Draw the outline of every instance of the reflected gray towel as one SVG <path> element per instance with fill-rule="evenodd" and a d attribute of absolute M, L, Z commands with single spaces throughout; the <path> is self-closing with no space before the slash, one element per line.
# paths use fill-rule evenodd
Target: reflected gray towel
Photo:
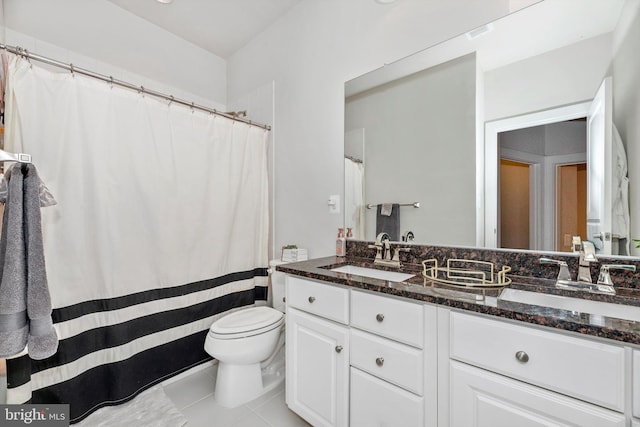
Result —
<path fill-rule="evenodd" d="M 376 235 L 385 232 L 389 235 L 391 241 L 400 241 L 400 207 L 397 203 L 392 205 L 391 215 L 387 216 L 382 214 L 382 204 L 377 204 L 376 229 Z"/>
<path fill-rule="evenodd" d="M 58 345 L 58 338 L 51 319 L 51 303 L 46 274 L 42 237 L 39 188 L 40 180 L 33 164 L 14 164 L 7 172 L 4 178 L 8 180 L 8 189 L 3 220 L 3 231 L 0 241 L 0 356 L 5 357 L 16 355 L 22 351 L 27 343 L 30 357 L 34 359 L 44 359 L 56 353 Z"/>

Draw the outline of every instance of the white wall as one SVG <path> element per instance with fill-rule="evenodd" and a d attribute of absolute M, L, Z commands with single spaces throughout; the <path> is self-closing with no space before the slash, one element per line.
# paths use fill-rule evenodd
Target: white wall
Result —
<path fill-rule="evenodd" d="M 276 223 L 275 248 L 291 243 L 308 248 L 311 258 L 333 254 L 337 228 L 342 225 L 343 214 L 330 214 L 327 205 L 328 195 L 343 193 L 344 87 L 345 81 L 455 35 L 462 33 L 505 14 L 509 11 L 509 2 L 503 0 L 431 2 L 419 0 L 403 0 L 391 5 L 381 5 L 371 0 L 304 0 L 286 15 L 229 59 L 228 68 L 229 83 L 228 92 L 229 99 L 234 99 L 270 81 L 275 81 L 275 201 Z"/>
<path fill-rule="evenodd" d="M 366 204 L 421 202 L 421 208 L 405 207 L 400 208 L 400 234 L 412 230 L 417 241 L 433 244 L 471 246 L 475 244 L 475 173 L 475 131 L 476 67 L 475 54 L 471 54 L 347 98 L 345 109 L 345 131 L 364 128 L 365 138 L 365 172 Z M 366 214 L 366 240 L 374 240 L 376 235 L 376 209 L 367 209 Z"/>
<path fill-rule="evenodd" d="M 615 34 L 615 53 L 613 65 L 613 82 L 614 122 L 620 132 L 623 141 L 626 147 L 628 163 L 628 175 L 630 182 L 629 193 L 631 224 L 630 234 L 632 238 L 640 239 L 640 87 L 638 83 L 640 75 L 640 29 L 640 2 L 633 0 L 629 0 L 626 5 L 622 15 L 625 22 L 621 22 Z M 632 254 L 640 255 L 640 249 L 633 249 L 634 244 L 632 244 Z"/>
<path fill-rule="evenodd" d="M 17 45 L 30 51 L 81 67 L 152 89 L 170 93 L 177 97 L 218 108 L 226 106 L 226 61 L 130 13 L 106 0 L 4 0 L 4 12 L 0 25 L 4 24 L 6 30 L 0 27 L 0 34 L 3 42 L 10 45 Z"/>
<path fill-rule="evenodd" d="M 554 107 L 586 101 L 593 98 L 604 77 L 608 75 L 612 56 L 612 37 L 610 33 L 588 39 L 578 43 L 486 72 L 485 77 L 485 119 L 489 121 L 547 109 Z"/>

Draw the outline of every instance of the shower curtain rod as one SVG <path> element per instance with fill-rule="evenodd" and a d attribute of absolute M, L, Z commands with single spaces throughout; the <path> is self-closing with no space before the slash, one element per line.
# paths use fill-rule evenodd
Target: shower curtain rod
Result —
<path fill-rule="evenodd" d="M 72 73 L 76 73 L 104 81 L 112 85 L 117 85 L 122 87 L 169 101 L 169 104 L 173 103 L 180 104 L 185 106 L 228 118 L 232 120 L 242 122 L 250 125 L 259 127 L 271 131 L 271 126 L 264 124 L 254 122 L 250 120 L 241 118 L 236 115 L 226 113 L 177 98 L 172 95 L 168 95 L 163 93 L 148 89 L 143 86 L 136 86 L 130 83 L 116 79 L 111 76 L 106 76 L 83 68 L 75 67 L 72 63 L 68 64 L 51 58 L 29 52 L 29 51 L 18 46 L 11 46 L 0 43 L 0 48 L 29 60 L 31 59 L 64 69 Z"/>

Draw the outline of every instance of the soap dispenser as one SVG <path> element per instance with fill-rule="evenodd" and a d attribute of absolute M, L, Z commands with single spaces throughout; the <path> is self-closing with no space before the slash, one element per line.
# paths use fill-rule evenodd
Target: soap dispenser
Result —
<path fill-rule="evenodd" d="M 344 228 L 339 228 L 336 243 L 336 256 L 344 257 L 346 254 L 346 240 L 344 234 Z"/>

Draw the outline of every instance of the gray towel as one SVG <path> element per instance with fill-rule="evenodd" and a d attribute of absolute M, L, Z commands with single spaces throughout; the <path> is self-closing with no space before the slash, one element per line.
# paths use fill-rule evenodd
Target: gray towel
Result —
<path fill-rule="evenodd" d="M 40 180 L 33 164 L 13 164 L 4 176 L 8 183 L 3 220 L 3 231 L 0 240 L 0 357 L 14 356 L 22 351 L 27 343 L 30 357 L 34 359 L 44 359 L 56 353 L 58 344 L 58 338 L 51 319 L 52 308 L 47 282 L 42 238 L 41 219 Z"/>
<path fill-rule="evenodd" d="M 397 203 L 392 205 L 392 210 L 389 216 L 382 214 L 382 204 L 377 204 L 376 229 L 376 235 L 385 232 L 389 235 L 391 241 L 400 241 L 400 207 Z"/>

